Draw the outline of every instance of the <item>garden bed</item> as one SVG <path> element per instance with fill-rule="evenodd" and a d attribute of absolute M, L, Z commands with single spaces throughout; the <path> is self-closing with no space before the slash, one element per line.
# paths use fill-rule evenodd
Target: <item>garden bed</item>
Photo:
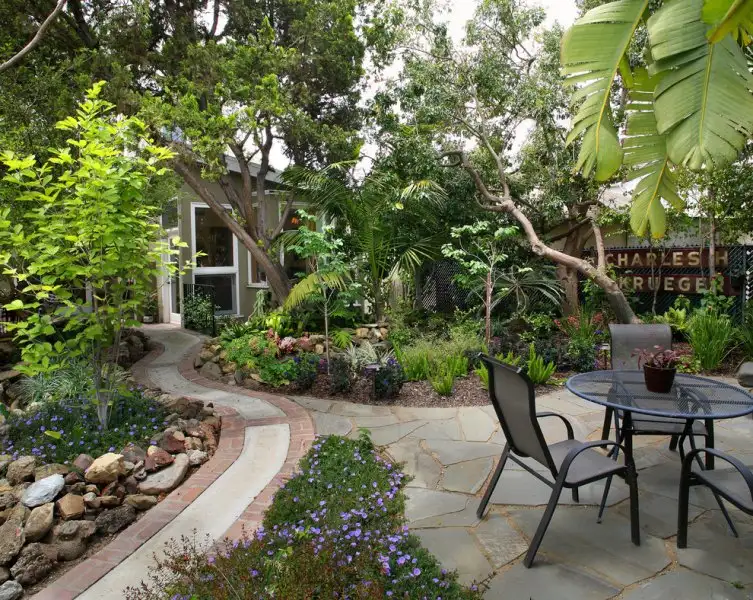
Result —
<path fill-rule="evenodd" d="M 30 402 L 24 411 L 17 407 L 10 412 L 0 434 L 0 515 L 0 585 L 8 579 L 15 593 L 31 593 L 42 588 L 108 543 L 121 530 L 137 520 L 195 472 L 217 449 L 222 419 L 215 415 L 212 404 L 163 393 L 158 389 L 145 389 L 132 382 L 122 388 L 115 400 L 107 429 L 98 424 L 95 405 L 81 398 L 51 398 Z M 27 383 L 24 389 L 38 389 Z M 56 383 L 65 383 L 61 376 Z"/>
<path fill-rule="evenodd" d="M 334 436 L 318 440 L 301 463 L 300 472 L 278 491 L 258 530 L 238 541 L 214 547 L 207 541 L 191 539 L 174 540 L 167 550 L 167 556 L 149 575 L 148 581 L 128 591 L 127 600 L 206 599 L 235 600 L 239 598 L 300 600 L 312 598 L 353 598 L 372 599 L 393 598 L 461 600 L 475 600 L 481 597 L 475 585 L 468 589 L 457 583 L 455 575 L 447 572 L 408 530 L 404 523 L 404 487 L 408 480 L 397 467 L 379 456 L 367 436 L 353 441 Z"/>

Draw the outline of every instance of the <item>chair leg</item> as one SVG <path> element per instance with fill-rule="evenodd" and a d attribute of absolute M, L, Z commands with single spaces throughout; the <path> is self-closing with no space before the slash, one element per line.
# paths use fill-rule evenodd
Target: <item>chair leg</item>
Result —
<path fill-rule="evenodd" d="M 524 566 L 529 569 L 534 561 L 536 554 L 545 534 L 557 505 L 564 483 L 565 474 L 560 474 L 554 486 L 549 502 L 532 540 L 527 553 L 524 559 Z"/>
<path fill-rule="evenodd" d="M 505 445 L 498 465 L 494 472 L 479 506 L 476 513 L 478 518 L 483 518 L 484 513 L 488 503 L 504 468 L 509 455 L 510 449 L 509 443 Z"/>
<path fill-rule="evenodd" d="M 734 537 L 739 538 L 739 535 L 733 523 L 726 507 L 724 504 L 723 500 L 716 492 L 712 490 L 716 500 L 727 523 Z"/>
<path fill-rule="evenodd" d="M 678 522 L 677 547 L 682 549 L 687 547 L 688 513 L 690 480 L 684 472 L 680 484 L 678 507 Z"/>
<path fill-rule="evenodd" d="M 672 435 L 670 440 L 669 449 L 671 451 L 676 451 L 678 447 L 678 443 L 681 437 L 677 434 L 673 434 L 675 435 Z"/>
<path fill-rule="evenodd" d="M 605 510 L 608 497 L 612 481 L 613 476 L 609 475 L 606 480 L 604 491 L 602 499 L 600 504 L 599 511 L 597 517 L 597 523 L 602 523 L 603 514 Z"/>
<path fill-rule="evenodd" d="M 579 492 L 577 486 L 576 488 L 572 488 L 572 498 L 575 503 L 579 503 Z"/>
<path fill-rule="evenodd" d="M 637 473 L 634 464 L 631 463 L 627 465 L 627 477 L 630 493 L 631 534 L 632 541 L 634 545 L 640 546 L 640 529 L 639 502 L 637 480 Z"/>

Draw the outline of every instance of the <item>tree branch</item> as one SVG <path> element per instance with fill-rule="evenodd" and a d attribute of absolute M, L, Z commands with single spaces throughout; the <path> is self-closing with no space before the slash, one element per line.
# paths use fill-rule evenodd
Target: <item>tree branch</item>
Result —
<path fill-rule="evenodd" d="M 578 222 L 566 231 L 550 238 L 548 238 L 548 242 L 551 243 L 555 242 L 561 239 L 567 238 L 568 236 L 576 231 L 588 223 L 588 220 L 583 220 Z"/>
<path fill-rule="evenodd" d="M 37 46 L 41 41 L 44 35 L 49 28 L 63 9 L 68 0 L 58 0 L 54 10 L 44 21 L 30 42 L 20 51 L 5 62 L 0 65 L 0 73 L 11 68 L 23 60 L 23 58 Z"/>
<path fill-rule="evenodd" d="M 604 243 L 603 235 L 597 220 L 598 214 L 598 210 L 593 207 L 588 212 L 588 216 L 591 222 L 593 232 L 595 241 L 597 256 L 597 267 L 600 272 L 606 273 L 606 263 Z"/>
<path fill-rule="evenodd" d="M 271 236 L 271 240 L 274 241 L 282 232 L 285 224 L 290 214 L 292 207 L 294 199 L 291 193 L 287 199 L 286 204 L 279 221 L 273 232 Z"/>

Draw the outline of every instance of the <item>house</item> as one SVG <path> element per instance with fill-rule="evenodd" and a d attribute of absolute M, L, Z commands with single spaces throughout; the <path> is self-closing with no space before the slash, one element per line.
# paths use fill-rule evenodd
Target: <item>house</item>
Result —
<path fill-rule="evenodd" d="M 189 245 L 172 259 L 183 264 L 198 252 L 204 253 L 196 262 L 196 267 L 181 276 L 170 279 L 166 277 L 158 281 L 159 321 L 169 323 L 181 323 L 181 307 L 187 284 L 213 286 L 218 309 L 217 314 L 248 316 L 253 310 L 256 294 L 269 288 L 265 275 L 247 250 L 205 202 L 185 183 L 179 192 L 176 203 L 161 219 L 169 238 L 176 236 Z M 263 200 L 266 204 L 267 214 L 271 215 L 270 226 L 275 226 L 283 215 L 286 198 L 279 190 L 280 178 L 278 173 L 271 170 L 267 176 L 267 193 Z M 290 278 L 305 269 L 304 265 L 293 255 L 281 252 L 280 258 Z M 227 164 L 231 180 L 240 187 L 240 172 L 237 161 L 228 156 Z M 296 230 L 299 226 L 295 213 L 291 211 L 283 230 Z M 208 188 L 219 198 L 225 198 L 224 193 L 217 182 L 205 182 Z M 258 165 L 251 164 L 251 173 L 255 176 L 259 171 Z"/>

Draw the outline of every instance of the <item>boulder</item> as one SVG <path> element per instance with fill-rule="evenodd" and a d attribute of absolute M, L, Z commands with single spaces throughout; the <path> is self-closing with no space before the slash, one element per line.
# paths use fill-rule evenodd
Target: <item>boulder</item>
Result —
<path fill-rule="evenodd" d="M 0 511 L 6 510 L 15 506 L 18 502 L 16 495 L 11 491 L 8 491 L 0 493 Z"/>
<path fill-rule="evenodd" d="M 188 436 L 190 437 L 186 437 L 184 444 L 186 451 L 195 450 L 203 450 L 203 444 L 201 440 L 197 437 L 192 437 Z"/>
<path fill-rule="evenodd" d="M 7 468 L 13 460 L 12 456 L 3 454 L 5 455 L 0 455 L 0 475 L 5 475 Z"/>
<path fill-rule="evenodd" d="M 51 544 L 57 552 L 58 560 L 68 561 L 73 560 L 79 557 L 85 552 L 87 543 L 86 540 L 96 532 L 97 527 L 94 522 L 83 520 L 77 520 L 64 522 L 54 527 L 52 535 Z"/>
<path fill-rule="evenodd" d="M 66 485 L 73 485 L 80 482 L 84 482 L 84 478 L 83 474 L 77 471 L 70 471 L 64 478 Z"/>
<path fill-rule="evenodd" d="M 145 511 L 157 504 L 157 499 L 156 497 L 143 494 L 134 494 L 126 496 L 124 503 L 133 507 L 138 510 Z"/>
<path fill-rule="evenodd" d="M 157 495 L 170 492 L 182 482 L 185 476 L 189 466 L 189 460 L 187 454 L 178 454 L 175 458 L 173 464 L 158 472 L 151 474 L 145 479 L 139 483 L 139 491 L 144 494 L 153 495 Z"/>
<path fill-rule="evenodd" d="M 738 381 L 741 386 L 748 388 L 753 388 L 753 362 L 744 362 L 740 367 L 737 376 Z"/>
<path fill-rule="evenodd" d="M 94 458 L 89 455 L 85 454 L 79 454 L 73 462 L 73 466 L 82 472 L 85 472 L 94 461 Z"/>
<path fill-rule="evenodd" d="M 115 496 L 119 498 L 117 499 L 122 499 L 126 494 L 124 486 L 116 481 L 103 488 L 101 494 L 103 496 Z"/>
<path fill-rule="evenodd" d="M 142 480 L 146 478 L 147 473 L 145 467 L 145 462 L 140 462 L 135 465 L 134 470 L 132 476 L 137 482 Z M 153 462 L 152 460 L 152 464 L 156 467 Z"/>
<path fill-rule="evenodd" d="M 177 454 L 185 451 L 185 435 L 179 431 L 174 431 L 170 432 L 166 432 L 165 436 L 160 440 L 159 447 L 171 454 Z"/>
<path fill-rule="evenodd" d="M 52 502 L 63 489 L 66 484 L 62 475 L 58 473 L 39 479 L 25 490 L 21 500 L 23 504 L 30 508 L 34 508 L 38 506 Z"/>
<path fill-rule="evenodd" d="M 6 520 L 15 520 L 19 521 L 23 526 L 26 522 L 31 513 L 30 509 L 22 504 L 18 504 L 5 512 L 5 516 Z"/>
<path fill-rule="evenodd" d="M 215 429 L 210 425 L 202 421 L 200 427 L 204 434 L 204 438 L 203 445 L 205 450 L 212 454 L 216 451 L 217 447 L 217 438 L 215 433 Z"/>
<path fill-rule="evenodd" d="M 8 568 L 4 567 L 0 567 L 0 584 L 4 583 L 10 579 L 10 571 Z"/>
<path fill-rule="evenodd" d="M 58 513 L 63 520 L 77 519 L 83 515 L 85 511 L 85 504 L 82 496 L 68 493 L 56 503 Z"/>
<path fill-rule="evenodd" d="M 67 465 L 52 463 L 40 466 L 35 469 L 34 476 L 35 482 L 46 478 L 52 475 L 57 474 L 64 476 L 68 474 L 70 469 Z"/>
<path fill-rule="evenodd" d="M 365 339 L 369 337 L 369 329 L 365 327 L 360 327 L 355 330 L 355 334 L 357 338 L 361 339 Z"/>
<path fill-rule="evenodd" d="M 37 465 L 37 459 L 33 456 L 22 456 L 8 465 L 6 477 L 11 485 L 17 485 L 25 481 L 32 481 L 34 478 L 34 472 Z"/>
<path fill-rule="evenodd" d="M 146 458 L 146 452 L 139 446 L 131 442 L 126 445 L 121 451 L 125 461 L 132 462 L 130 463 L 136 464 Z"/>
<path fill-rule="evenodd" d="M 16 499 L 19 503 L 24 494 L 26 489 L 32 484 L 28 482 L 23 482 L 13 487 L 12 492 Z"/>
<path fill-rule="evenodd" d="M 22 551 L 17 561 L 10 570 L 11 574 L 16 581 L 23 585 L 31 585 L 37 582 L 46 576 L 54 567 L 57 560 L 57 551 L 50 545 L 36 542 L 27 545 Z"/>
<path fill-rule="evenodd" d="M 189 466 L 198 466 L 205 463 L 209 458 L 208 454 L 204 450 L 192 449 L 186 452 L 189 462 Z"/>
<path fill-rule="evenodd" d="M 16 581 L 10 580 L 0 585 L 0 600 L 17 600 L 21 598 L 24 594 L 22 586 Z"/>
<path fill-rule="evenodd" d="M 100 502 L 100 506 L 103 508 L 115 508 L 121 504 L 121 500 L 118 496 L 112 495 L 104 495 L 99 498 Z"/>
<path fill-rule="evenodd" d="M 6 479 L 2 478 L 4 479 L 0 479 L 0 493 L 11 492 L 12 492 L 13 488 Z"/>
<path fill-rule="evenodd" d="M 88 492 L 82 496 L 86 507 L 96 509 L 100 508 L 101 503 L 99 498 L 96 493 L 92 492 Z"/>
<path fill-rule="evenodd" d="M 25 542 L 25 534 L 21 520 L 17 519 L 8 519 L 0 528 L 0 566 L 5 565 L 12 561 L 20 551 Z"/>
<path fill-rule="evenodd" d="M 137 480 L 134 475 L 130 475 L 124 480 L 123 485 L 126 494 L 132 494 L 137 492 L 139 480 Z"/>
<path fill-rule="evenodd" d="M 208 348 L 202 349 L 197 358 L 199 358 L 202 362 L 202 364 L 208 362 L 212 361 L 214 354 L 212 350 Z"/>
<path fill-rule="evenodd" d="M 86 493 L 86 484 L 83 482 L 78 482 L 68 486 L 66 492 L 78 495 L 82 495 Z"/>
<path fill-rule="evenodd" d="M 92 483 L 109 483 L 117 480 L 119 476 L 125 473 L 124 457 L 120 454 L 111 453 L 107 453 L 94 460 L 85 473 L 85 480 Z"/>
<path fill-rule="evenodd" d="M 34 508 L 26 522 L 24 530 L 26 540 L 30 542 L 34 542 L 43 538 L 52 528 L 54 515 L 54 504 L 51 502 Z"/>
<path fill-rule="evenodd" d="M 199 369 L 199 374 L 204 377 L 211 380 L 219 380 L 222 376 L 222 371 L 218 364 L 213 362 L 207 362 Z"/>
<path fill-rule="evenodd" d="M 103 512 L 97 516 L 95 523 L 97 531 L 101 534 L 112 534 L 116 533 L 130 524 L 136 519 L 136 509 L 128 503 L 113 509 Z"/>
<path fill-rule="evenodd" d="M 90 492 L 94 493 L 98 495 L 99 493 L 99 489 L 97 485 L 93 484 L 86 484 L 84 490 L 85 493 L 90 493 Z"/>
<path fill-rule="evenodd" d="M 174 457 L 167 451 L 157 446 L 150 446 L 147 451 L 147 461 L 145 461 L 145 467 L 147 471 L 150 471 L 148 459 L 150 459 L 154 464 L 155 468 L 166 466 L 170 464 L 174 461 Z"/>

